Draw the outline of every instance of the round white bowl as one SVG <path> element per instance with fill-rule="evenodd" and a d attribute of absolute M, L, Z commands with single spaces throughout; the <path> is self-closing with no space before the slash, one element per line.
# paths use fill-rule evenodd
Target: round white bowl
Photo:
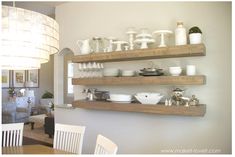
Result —
<path fill-rule="evenodd" d="M 110 100 L 113 101 L 131 101 L 132 99 L 132 95 L 124 94 L 109 94 Z"/>
<path fill-rule="evenodd" d="M 142 104 L 155 104 L 159 103 L 159 102 L 163 96 L 161 95 L 159 94 L 161 93 L 137 93 L 135 96 L 136 99 Z"/>
<path fill-rule="evenodd" d="M 180 67 L 169 67 L 169 73 L 173 76 L 179 76 L 181 74 L 182 70 Z"/>
<path fill-rule="evenodd" d="M 151 97 L 155 97 L 160 96 L 160 93 L 153 93 L 149 92 L 151 93 L 143 92 L 141 93 L 137 93 L 136 96 L 141 97 L 147 97 L 145 96 Z"/>

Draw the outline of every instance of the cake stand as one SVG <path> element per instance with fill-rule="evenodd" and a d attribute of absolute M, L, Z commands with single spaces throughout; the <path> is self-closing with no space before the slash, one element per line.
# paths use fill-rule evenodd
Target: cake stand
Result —
<path fill-rule="evenodd" d="M 157 30 L 159 31 L 154 31 L 153 34 L 157 34 L 160 35 L 161 39 L 160 44 L 158 47 L 166 47 L 165 40 L 165 35 L 169 35 L 173 34 L 173 32 L 169 30 Z"/>
<path fill-rule="evenodd" d="M 134 27 L 130 27 L 126 33 L 129 37 L 129 49 L 132 50 L 134 49 L 134 38 L 137 33 L 138 32 L 136 32 Z"/>
<path fill-rule="evenodd" d="M 153 43 L 156 41 L 153 39 L 146 38 L 142 38 L 140 39 L 136 39 L 134 42 L 138 44 L 141 44 L 141 47 L 139 48 L 143 49 L 148 48 L 148 44 Z"/>
<path fill-rule="evenodd" d="M 122 51 L 122 47 L 121 49 L 122 44 L 128 44 L 128 42 L 124 41 L 115 41 L 112 43 L 117 45 L 115 52 L 116 51 Z"/>
<path fill-rule="evenodd" d="M 113 50 L 113 42 L 117 40 L 117 38 L 113 37 L 107 37 L 109 38 L 105 38 L 107 39 L 109 43 L 108 42 L 107 52 L 112 52 Z"/>
<path fill-rule="evenodd" d="M 148 38 L 148 39 L 152 38 L 152 35 L 147 33 L 141 33 L 137 35 L 136 34 L 136 38 Z"/>

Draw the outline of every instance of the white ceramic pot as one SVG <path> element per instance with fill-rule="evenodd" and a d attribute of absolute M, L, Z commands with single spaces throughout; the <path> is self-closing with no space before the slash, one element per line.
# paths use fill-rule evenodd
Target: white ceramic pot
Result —
<path fill-rule="evenodd" d="M 198 44 L 202 43 L 202 34 L 200 33 L 191 33 L 193 34 L 189 34 L 190 45 L 191 44 Z"/>

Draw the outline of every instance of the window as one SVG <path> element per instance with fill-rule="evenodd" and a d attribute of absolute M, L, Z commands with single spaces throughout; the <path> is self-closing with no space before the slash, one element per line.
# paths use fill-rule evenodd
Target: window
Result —
<path fill-rule="evenodd" d="M 67 93 L 69 94 L 73 94 L 74 93 L 73 88 L 72 82 L 73 74 L 73 68 L 74 64 L 70 61 L 68 61 L 68 62 L 67 66 L 68 64 L 67 69 L 68 67 L 67 72 Z"/>

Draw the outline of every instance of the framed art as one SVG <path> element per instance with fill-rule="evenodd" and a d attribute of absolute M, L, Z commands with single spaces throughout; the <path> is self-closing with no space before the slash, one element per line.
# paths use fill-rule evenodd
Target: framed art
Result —
<path fill-rule="evenodd" d="M 16 70 L 14 71 L 13 72 L 13 87 L 24 87 L 26 79 L 26 71 L 24 70 Z"/>
<path fill-rule="evenodd" d="M 27 81 L 29 81 L 33 82 L 33 86 L 30 87 L 39 87 L 39 70 L 37 69 L 33 69 L 35 70 L 28 70 L 27 73 Z"/>
<path fill-rule="evenodd" d="M 2 88 L 9 88 L 10 86 L 10 79 L 11 81 L 10 76 L 10 71 L 8 70 L 2 70 L 2 74 L 1 78 Z"/>

